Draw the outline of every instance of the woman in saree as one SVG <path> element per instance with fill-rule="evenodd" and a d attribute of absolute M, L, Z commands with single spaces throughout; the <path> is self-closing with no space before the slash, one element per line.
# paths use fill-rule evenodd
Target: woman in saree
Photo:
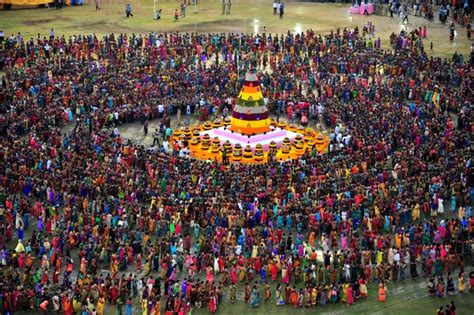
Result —
<path fill-rule="evenodd" d="M 254 285 L 251 291 L 250 299 L 250 303 L 251 307 L 257 307 L 259 306 L 260 298 L 259 292 L 257 287 L 258 286 Z"/>
<path fill-rule="evenodd" d="M 285 303 L 282 290 L 281 284 L 278 284 L 276 290 L 276 305 L 281 306 L 281 305 L 285 305 Z"/>

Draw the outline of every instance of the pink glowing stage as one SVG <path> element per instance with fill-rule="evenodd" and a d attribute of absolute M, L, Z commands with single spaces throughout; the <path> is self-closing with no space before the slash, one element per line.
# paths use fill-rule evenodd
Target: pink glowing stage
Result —
<path fill-rule="evenodd" d="M 366 7 L 369 15 L 374 13 L 374 4 L 372 3 L 367 4 L 363 3 L 362 2 L 360 6 L 351 6 L 350 10 L 349 8 L 349 13 L 352 14 L 358 14 L 363 15 L 365 10 Z"/>
<path fill-rule="evenodd" d="M 268 150 L 269 145 L 272 141 L 276 142 L 278 148 L 282 143 L 284 138 L 288 138 L 292 144 L 298 133 L 276 127 L 265 133 L 252 136 L 248 136 L 232 132 L 224 127 L 220 127 L 206 131 L 201 131 L 200 134 L 202 138 L 207 133 L 211 139 L 218 137 L 222 146 L 228 139 L 233 147 L 238 143 L 245 148 L 248 144 L 253 151 L 258 143 L 263 146 L 264 150 Z"/>

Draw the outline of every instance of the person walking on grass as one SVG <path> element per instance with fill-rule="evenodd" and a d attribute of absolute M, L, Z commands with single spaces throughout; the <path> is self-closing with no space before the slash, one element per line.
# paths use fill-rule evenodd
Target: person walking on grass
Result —
<path fill-rule="evenodd" d="M 100 10 L 99 1 L 100 0 L 95 0 L 95 5 L 96 11 L 99 10 Z"/>
<path fill-rule="evenodd" d="M 127 18 L 131 16 L 132 18 L 133 16 L 131 4 L 127 3 L 126 6 L 126 16 Z"/>
<path fill-rule="evenodd" d="M 175 9 L 174 18 L 174 20 L 175 22 L 179 20 L 179 14 L 178 9 Z"/>
<path fill-rule="evenodd" d="M 364 8 L 363 15 L 365 15 L 369 16 L 368 8 L 368 4 L 364 3 L 363 2 Z"/>
<path fill-rule="evenodd" d="M 408 19 L 408 15 L 407 12 L 403 12 L 401 13 L 403 17 L 402 19 L 402 23 L 404 23 L 406 20 L 406 23 L 409 23 Z"/>
<path fill-rule="evenodd" d="M 181 16 L 184 17 L 186 16 L 186 4 L 184 0 L 181 4 Z"/>
<path fill-rule="evenodd" d="M 226 12 L 226 0 L 222 0 L 222 14 L 223 16 Z"/>
<path fill-rule="evenodd" d="M 281 1 L 279 7 L 279 13 L 280 19 L 282 19 L 284 14 L 284 6 L 283 1 Z"/>
<path fill-rule="evenodd" d="M 229 15 L 230 15 L 231 7 L 232 5 L 231 0 L 228 0 L 227 5 L 227 10 L 226 14 Z"/>
<path fill-rule="evenodd" d="M 450 32 L 450 36 L 449 38 L 452 43 L 454 41 L 455 33 L 455 26 L 454 22 L 452 22 L 449 28 Z"/>
<path fill-rule="evenodd" d="M 369 13 L 367 8 L 369 7 L 366 5 L 365 4 L 364 9 L 363 15 L 365 15 L 369 16 Z"/>
<path fill-rule="evenodd" d="M 157 10 L 155 14 L 155 18 L 156 20 L 160 20 L 161 19 L 161 15 L 162 9 L 158 9 L 160 10 Z"/>

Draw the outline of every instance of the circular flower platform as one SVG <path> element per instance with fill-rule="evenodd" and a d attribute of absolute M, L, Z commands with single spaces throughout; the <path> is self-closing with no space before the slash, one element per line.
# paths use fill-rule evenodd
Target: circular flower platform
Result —
<path fill-rule="evenodd" d="M 203 160 L 216 160 L 222 162 L 225 157 L 230 162 L 236 162 L 254 164 L 267 163 L 270 155 L 275 161 L 287 161 L 297 159 L 307 152 L 311 152 L 314 148 L 319 153 L 327 152 L 329 141 L 328 137 L 310 128 L 299 127 L 282 121 L 278 122 L 272 119 L 270 121 L 270 127 L 268 131 L 257 135 L 247 135 L 233 131 L 230 127 L 230 119 L 226 118 L 224 121 L 220 120 L 209 122 L 189 128 L 181 128 L 176 130 L 172 136 L 172 142 L 177 141 L 183 146 L 186 143 L 192 157 Z"/>
<path fill-rule="evenodd" d="M 242 88 L 232 112 L 232 117 L 227 117 L 222 120 L 208 121 L 201 125 L 191 128 L 177 129 L 172 136 L 172 141 L 179 142 L 181 146 L 188 147 L 192 157 L 204 160 L 212 160 L 247 163 L 265 163 L 270 160 L 285 161 L 299 158 L 307 152 L 311 152 L 315 148 L 319 153 L 326 152 L 329 142 L 328 137 L 316 132 L 312 129 L 290 125 L 283 121 L 277 122 L 270 118 L 269 112 L 264 100 L 259 80 L 254 72 L 247 72 Z"/>

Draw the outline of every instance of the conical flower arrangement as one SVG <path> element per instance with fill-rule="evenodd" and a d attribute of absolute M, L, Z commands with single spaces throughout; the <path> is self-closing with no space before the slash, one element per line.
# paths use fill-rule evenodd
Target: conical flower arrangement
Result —
<path fill-rule="evenodd" d="M 269 113 L 264 101 L 260 83 L 255 73 L 249 72 L 246 75 L 242 88 L 235 106 L 233 110 L 230 129 L 232 131 L 246 135 L 255 135 L 267 132 L 270 130 L 270 122 Z"/>

